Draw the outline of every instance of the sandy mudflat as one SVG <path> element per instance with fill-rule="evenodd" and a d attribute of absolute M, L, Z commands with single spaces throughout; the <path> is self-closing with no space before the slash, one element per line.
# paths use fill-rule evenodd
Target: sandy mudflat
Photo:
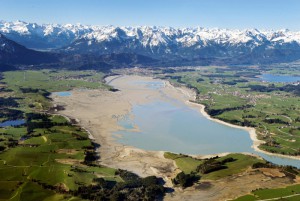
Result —
<path fill-rule="evenodd" d="M 173 161 L 163 157 L 163 152 L 142 150 L 134 147 L 122 145 L 115 140 L 113 133 L 123 128 L 118 125 L 118 120 L 128 116 L 133 119 L 130 112 L 133 104 L 142 104 L 154 100 L 164 100 L 168 101 L 170 97 L 186 103 L 193 107 L 198 107 L 204 116 L 220 123 L 228 124 L 221 121 L 210 118 L 204 110 L 203 106 L 194 103 L 190 103 L 189 100 L 195 100 L 195 92 L 186 88 L 175 88 L 168 82 L 164 81 L 164 86 L 159 90 L 154 90 L 150 89 L 145 85 L 134 85 L 133 82 L 142 82 L 153 81 L 154 79 L 149 77 L 131 76 L 117 76 L 113 77 L 108 77 L 106 81 L 121 91 L 113 92 L 102 90 L 73 90 L 71 96 L 62 96 L 52 95 L 54 103 L 65 106 L 65 110 L 58 112 L 61 114 L 78 120 L 80 125 L 89 131 L 94 138 L 100 145 L 99 151 L 101 156 L 100 160 L 101 164 L 116 168 L 126 169 L 135 173 L 141 176 L 147 176 L 154 175 L 164 178 L 166 182 L 166 186 L 172 186 L 170 178 L 177 174 L 179 171 Z M 166 196 L 166 200 L 200 200 L 224 200 L 224 198 L 236 196 L 249 192 L 253 189 L 268 185 L 263 183 L 254 185 L 250 187 L 241 184 L 244 177 L 254 181 L 257 176 L 251 177 L 252 173 L 241 176 L 238 180 L 232 179 L 232 186 L 236 186 L 236 191 L 226 187 L 229 181 L 222 180 L 217 182 L 208 190 L 200 190 L 193 187 L 183 191 L 177 188 L 174 194 Z M 255 129 L 244 128 L 248 130 L 256 148 L 260 142 L 256 138 Z M 278 182 L 269 182 L 270 187 L 283 185 Z M 283 183 L 287 182 L 282 178 Z M 133 128 L 138 130 L 138 127 Z"/>
<path fill-rule="evenodd" d="M 192 91 L 186 91 L 181 89 L 175 88 L 167 82 L 164 82 L 164 86 L 160 91 L 150 89 L 145 85 L 132 85 L 133 81 L 145 82 L 155 80 L 149 77 L 129 76 L 123 76 L 121 77 L 110 77 L 106 80 L 121 91 L 116 92 L 112 92 L 101 90 L 73 90 L 71 96 L 61 96 L 53 95 L 52 97 L 55 103 L 61 105 L 65 105 L 65 110 L 58 112 L 61 114 L 78 120 L 80 125 L 89 131 L 97 142 L 101 145 L 99 150 L 101 158 L 100 160 L 101 164 L 116 168 L 120 168 L 129 170 L 143 176 L 155 175 L 163 178 L 170 182 L 169 178 L 173 176 L 177 169 L 172 160 L 165 159 L 162 152 L 155 152 L 142 150 L 134 147 L 122 145 L 116 141 L 112 134 L 117 131 L 123 128 L 118 125 L 117 121 L 129 115 L 130 119 L 130 111 L 133 104 L 140 104 L 159 99 L 166 100 L 170 97 L 175 98 L 182 101 L 186 101 L 193 98 L 194 95 Z"/>

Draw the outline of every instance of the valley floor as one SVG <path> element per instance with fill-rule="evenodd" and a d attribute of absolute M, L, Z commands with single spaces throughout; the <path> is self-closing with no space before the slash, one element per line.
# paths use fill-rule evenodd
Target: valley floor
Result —
<path fill-rule="evenodd" d="M 142 176 L 156 175 L 165 179 L 167 188 L 172 186 L 171 179 L 180 171 L 173 160 L 164 158 L 164 152 L 145 151 L 134 147 L 122 145 L 116 141 L 112 134 L 122 128 L 117 124 L 118 120 L 124 118 L 129 114 L 133 104 L 139 104 L 146 103 L 154 99 L 166 99 L 169 97 L 175 98 L 183 102 L 187 102 L 195 99 L 195 94 L 191 90 L 184 88 L 175 88 L 167 82 L 161 92 L 141 87 L 142 93 L 128 83 L 134 80 L 145 81 L 154 80 L 149 77 L 129 76 L 121 77 L 109 77 L 106 81 L 116 86 L 120 91 L 114 92 L 103 90 L 73 90 L 72 95 L 67 97 L 52 95 L 55 104 L 64 106 L 65 110 L 59 111 L 60 114 L 76 119 L 80 125 L 90 131 L 92 135 L 100 145 L 99 151 L 101 156 L 100 163 L 109 167 L 126 169 Z M 218 200 L 231 199 L 248 193 L 255 189 L 262 188 L 272 188 L 285 186 L 293 183 L 287 178 L 278 178 L 272 179 L 260 172 L 248 170 L 241 174 L 221 179 L 216 182 L 206 181 L 209 187 L 206 186 L 204 181 L 197 185 L 183 190 L 179 188 L 175 188 L 175 192 L 166 196 L 166 200 L 206 200 Z"/>

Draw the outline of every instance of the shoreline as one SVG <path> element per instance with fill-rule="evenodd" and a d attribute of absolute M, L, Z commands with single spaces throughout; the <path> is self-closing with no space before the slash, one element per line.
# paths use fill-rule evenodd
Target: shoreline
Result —
<path fill-rule="evenodd" d="M 210 120 L 227 126 L 244 130 L 248 132 L 252 141 L 253 142 L 251 147 L 256 151 L 267 155 L 280 157 L 282 158 L 286 158 L 298 160 L 299 160 L 300 163 L 300 156 L 294 156 L 286 155 L 275 153 L 268 152 L 259 148 L 259 144 L 260 145 L 266 141 L 260 140 L 257 138 L 256 129 L 251 127 L 247 127 L 235 125 L 212 117 L 205 111 L 205 105 L 202 104 L 189 101 L 187 101 L 188 106 L 189 105 L 193 105 L 195 107 L 200 107 L 199 110 L 200 113 L 206 118 Z"/>
<path fill-rule="evenodd" d="M 284 154 L 273 153 L 260 149 L 259 146 L 260 145 L 266 141 L 260 140 L 257 138 L 256 129 L 252 127 L 248 127 L 236 125 L 217 119 L 210 116 L 205 110 L 205 105 L 199 103 L 193 102 L 192 101 L 196 101 L 196 96 L 195 91 L 185 86 L 175 87 L 170 81 L 158 78 L 151 77 L 151 79 L 156 80 L 162 80 L 164 83 L 164 88 L 170 87 L 178 91 L 183 94 L 183 95 L 192 99 L 193 100 L 180 100 L 178 101 L 183 101 L 189 106 L 199 108 L 199 112 L 206 118 L 212 121 L 234 128 L 236 128 L 244 130 L 248 132 L 251 140 L 252 140 L 252 145 L 251 147 L 256 151 L 270 156 L 274 156 L 283 158 L 287 158 L 296 160 L 300 160 L 300 156 L 282 155 Z M 116 79 L 118 79 L 127 75 L 120 75 L 116 76 L 110 76 L 106 78 L 112 78 L 107 82 L 109 83 Z M 231 154 L 228 152 L 224 153 L 223 153 L 204 155 L 192 155 L 194 156 L 198 156 L 202 158 L 204 156 L 214 156 L 218 155 Z M 258 156 L 258 157 L 262 157 L 260 155 L 254 154 Z M 248 153 L 252 155 L 254 155 L 252 153 Z M 174 98 L 178 100 L 175 96 Z M 186 154 L 189 155 L 191 154 Z"/>
<path fill-rule="evenodd" d="M 192 107 L 196 107 L 199 108 L 199 112 L 206 118 L 212 121 L 234 128 L 236 128 L 244 130 L 248 132 L 251 140 L 252 140 L 252 145 L 251 147 L 256 151 L 270 156 L 274 156 L 282 158 L 287 158 L 296 160 L 300 160 L 300 156 L 297 156 L 285 155 L 277 153 L 273 153 L 263 150 L 259 148 L 259 144 L 260 145 L 266 142 L 257 138 L 256 129 L 252 127 L 248 127 L 236 125 L 217 119 L 210 116 L 205 110 L 205 105 L 199 103 L 193 102 L 191 101 L 196 101 L 196 96 L 195 92 L 191 89 L 184 86 L 178 87 L 174 86 L 170 81 L 162 79 L 151 77 L 151 78 L 155 80 L 155 79 L 162 80 L 164 83 L 164 87 L 170 87 L 174 89 L 179 91 L 185 96 L 192 98 L 194 100 L 186 100 L 185 103 L 186 104 Z M 207 156 L 211 156 L 229 154 L 231 153 L 227 152 L 226 153 L 222 153 L 205 155 L 192 155 L 195 156 L 200 156 L 198 157 Z M 111 76 L 112 78 L 109 82 L 124 76 L 125 75 L 121 75 L 117 76 Z M 257 157 L 262 157 L 256 154 L 255 154 L 253 154 L 259 156 Z M 177 99 L 176 97 L 173 98 Z M 252 156 L 252 153 L 248 153 L 251 154 Z"/>
<path fill-rule="evenodd" d="M 200 103 L 193 102 L 196 101 L 196 92 L 191 89 L 184 86 L 178 87 L 174 86 L 171 82 L 161 79 L 165 82 L 170 86 L 181 91 L 181 92 L 185 94 L 189 94 L 190 97 L 193 97 L 192 100 L 187 100 L 185 103 L 190 106 L 199 109 L 198 111 L 206 118 L 210 120 L 227 126 L 244 130 L 248 132 L 251 140 L 252 140 L 252 145 L 251 147 L 256 151 L 270 156 L 274 156 L 282 158 L 287 158 L 297 160 L 300 162 L 300 156 L 282 155 L 284 154 L 273 153 L 260 149 L 259 146 L 260 145 L 266 141 L 260 140 L 257 138 L 256 129 L 252 127 L 248 127 L 236 125 L 217 119 L 210 116 L 205 110 L 205 105 L 204 105 Z M 257 157 L 262 157 L 256 154 L 255 154 L 253 154 L 259 156 Z M 219 153 L 220 155 L 225 153 Z M 252 153 L 248 153 L 251 154 L 252 156 Z M 190 94 L 193 93 L 193 95 Z"/>

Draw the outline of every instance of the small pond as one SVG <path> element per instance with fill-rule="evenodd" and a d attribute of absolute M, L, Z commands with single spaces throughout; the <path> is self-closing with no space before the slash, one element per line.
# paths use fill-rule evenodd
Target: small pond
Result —
<path fill-rule="evenodd" d="M 0 122 L 0 127 L 16 126 L 17 126 L 21 125 L 25 123 L 25 120 L 23 119 L 19 119 L 21 120 L 13 120 L 5 121 L 1 123 Z"/>
<path fill-rule="evenodd" d="M 262 74 L 262 75 L 259 79 L 266 82 L 279 82 L 284 83 L 295 82 L 300 81 L 300 76 L 284 75 L 265 74 Z"/>
<path fill-rule="evenodd" d="M 64 97 L 65 96 L 71 96 L 72 94 L 72 93 L 68 91 L 63 91 L 65 92 L 54 92 L 53 94 L 55 95 Z"/>

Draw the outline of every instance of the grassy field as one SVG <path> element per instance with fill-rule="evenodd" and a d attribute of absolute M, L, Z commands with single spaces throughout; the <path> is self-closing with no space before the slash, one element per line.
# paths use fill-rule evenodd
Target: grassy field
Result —
<path fill-rule="evenodd" d="M 68 91 L 74 89 L 82 89 L 86 88 L 91 89 L 97 89 L 102 88 L 107 89 L 111 88 L 102 82 L 104 74 L 100 72 L 90 71 L 62 71 L 42 70 L 40 71 L 12 71 L 3 73 L 4 79 L 1 81 L 7 83 L 7 89 L 13 91 L 13 93 L 7 93 L 7 96 L 17 97 L 21 97 L 24 99 L 19 100 L 21 106 L 20 108 L 25 111 L 31 111 L 32 109 L 41 110 L 47 110 L 50 106 L 49 100 L 45 99 L 45 93 L 51 92 Z M 22 92 L 21 88 L 26 89 L 31 89 L 24 93 Z"/>
<path fill-rule="evenodd" d="M 259 163 L 266 164 L 266 161 L 257 158 L 249 155 L 239 154 L 229 154 L 226 156 L 216 158 L 215 161 L 220 162 L 230 158 L 235 160 L 229 160 L 232 162 L 225 162 L 226 168 L 213 171 L 205 174 L 201 173 L 197 167 L 204 164 L 208 159 L 198 159 L 190 157 L 185 155 L 167 152 L 164 154 L 165 158 L 174 160 L 178 168 L 186 174 L 190 174 L 193 173 L 201 177 L 200 182 L 207 181 L 211 181 L 220 179 L 232 176 L 237 175 L 253 168 L 253 165 Z M 270 189 L 259 189 L 254 191 L 250 194 L 235 199 L 235 201 L 251 201 L 272 199 L 277 200 L 298 201 L 300 197 L 300 184 L 296 184 L 284 188 Z M 285 171 L 278 167 L 280 171 Z M 299 176 L 299 171 L 295 174 Z M 277 168 L 275 167 L 269 167 L 272 168 Z"/>
<path fill-rule="evenodd" d="M 94 145 L 88 137 L 86 131 L 77 126 L 72 125 L 63 117 L 56 115 L 48 115 L 36 116 L 29 120 L 27 115 L 33 112 L 36 114 L 48 109 L 51 105 L 47 96 L 50 92 L 70 90 L 76 88 L 89 88 L 93 89 L 100 88 L 110 88 L 101 82 L 104 74 L 98 72 L 86 71 L 78 71 L 74 72 L 66 71 L 54 71 L 45 70 L 41 71 L 27 71 L 5 72 L 3 81 L 5 84 L 5 88 L 9 90 L 1 93 L 1 97 L 5 98 L 12 97 L 16 100 L 19 105 L 9 108 L 24 111 L 23 118 L 26 119 L 27 124 L 16 127 L 8 127 L 0 128 L 0 146 L 4 147 L 4 151 L 0 152 L 0 200 L 10 200 L 17 201 L 29 200 L 33 201 L 72 200 L 83 200 L 67 194 L 59 194 L 66 192 L 74 191 L 80 186 L 93 184 L 95 178 L 103 178 L 108 181 L 120 182 L 123 180 L 116 174 L 116 170 L 108 167 L 93 166 L 86 165 L 86 151 L 94 151 Z M 28 123 L 33 125 L 32 130 L 28 130 Z M 7 109 L 3 106 L 0 106 L 2 110 Z"/>
<path fill-rule="evenodd" d="M 184 173 L 188 174 L 192 172 L 192 171 L 196 171 L 197 167 L 204 162 L 201 160 L 196 159 L 189 156 L 178 154 L 171 153 L 169 152 L 165 152 L 164 155 L 165 158 L 171 159 L 175 161 L 178 168 L 184 172 Z"/>
<path fill-rule="evenodd" d="M 236 201 L 248 201 L 265 200 L 269 199 L 270 200 L 275 200 L 294 201 L 298 201 L 300 198 L 300 186 L 299 184 L 297 185 L 289 186 L 285 188 L 271 189 L 262 189 L 253 191 L 250 195 L 245 195 L 234 200 Z"/>
<path fill-rule="evenodd" d="M 202 174 L 197 171 L 197 167 L 202 164 L 203 164 L 205 160 L 204 160 L 193 158 L 189 156 L 167 152 L 164 155 L 164 157 L 170 159 L 174 160 L 178 168 L 185 173 L 188 174 L 195 172 L 200 176 L 201 176 L 201 181 L 202 179 L 211 180 L 215 180 L 236 174 L 237 174 L 244 171 L 249 168 L 254 164 L 258 162 L 264 162 L 264 161 L 255 157 L 249 155 L 239 154 L 230 154 L 226 156 L 217 158 L 216 161 L 221 161 L 229 158 L 233 158 L 235 160 L 232 162 L 226 163 L 227 168 L 216 171 L 211 172 L 207 174 Z"/>
<path fill-rule="evenodd" d="M 70 90 L 74 88 L 100 88 L 105 86 L 102 81 L 104 74 L 100 72 L 90 71 L 60 71 L 43 70 L 39 71 L 12 71 L 4 73 L 4 82 L 8 83 L 8 88 L 17 91 L 21 88 L 30 88 L 42 90 L 46 90 L 50 92 L 59 91 L 66 91 Z"/>
<path fill-rule="evenodd" d="M 46 129 L 40 128 L 36 129 L 30 134 L 28 139 L 20 141 L 20 137 L 26 135 L 26 128 L 4 128 L 0 129 L 3 141 L 1 143 L 6 144 L 14 140 L 18 141 L 18 145 L 14 147 L 8 147 L 5 151 L 0 154 L 1 161 L 0 166 L 0 199 L 5 199 L 15 197 L 14 200 L 43 200 L 56 194 L 53 190 L 48 190 L 41 187 L 41 184 L 53 186 L 56 188 L 63 185 L 63 191 L 75 190 L 82 185 L 88 185 L 92 183 L 94 178 L 101 177 L 110 181 L 122 181 L 121 178 L 115 175 L 115 170 L 107 167 L 91 167 L 84 164 L 85 154 L 87 147 L 91 147 L 92 143 L 88 138 L 88 134 L 83 130 L 78 127 L 67 125 L 57 125 Z M 52 123 L 59 121 L 64 124 L 62 117 L 52 117 Z M 40 192 L 33 194 L 31 192 Z"/>

